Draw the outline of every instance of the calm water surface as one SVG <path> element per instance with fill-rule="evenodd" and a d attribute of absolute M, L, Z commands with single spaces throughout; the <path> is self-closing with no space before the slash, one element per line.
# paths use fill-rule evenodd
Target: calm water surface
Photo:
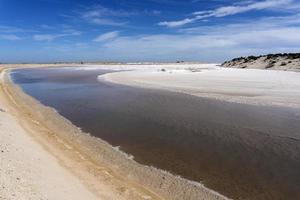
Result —
<path fill-rule="evenodd" d="M 158 167 L 192 180 L 201 182 L 205 185 L 229 197 L 236 199 L 300 199 L 300 109 L 293 109 L 255 106 L 229 103 L 186 95 L 147 89 L 140 89 L 105 83 L 97 81 L 97 75 L 110 72 L 106 70 L 94 70 L 86 71 L 73 68 L 47 68 L 45 69 L 27 69 L 15 70 L 12 74 L 13 79 L 28 93 L 46 105 L 54 108 L 62 115 L 84 130 L 107 141 L 114 146 L 120 146 L 121 150 L 133 155 L 135 160 L 141 163 Z"/>

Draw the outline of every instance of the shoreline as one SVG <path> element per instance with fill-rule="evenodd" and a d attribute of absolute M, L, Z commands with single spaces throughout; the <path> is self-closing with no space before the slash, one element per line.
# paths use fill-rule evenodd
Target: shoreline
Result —
<path fill-rule="evenodd" d="M 64 130 L 59 129 L 67 129 L 71 127 L 68 131 L 73 137 L 82 132 L 76 127 L 72 127 L 73 125 L 62 117 L 53 109 L 42 105 L 36 100 L 23 92 L 22 89 L 10 81 L 9 75 L 5 72 L 1 72 L 1 94 L 5 97 L 9 107 L 8 109 L 28 135 L 32 139 L 47 152 L 49 156 L 53 156 L 60 166 L 66 171 L 72 174 L 72 177 L 81 183 L 82 187 L 86 188 L 89 193 L 97 199 L 99 198 L 108 199 L 162 199 L 161 197 L 139 185 L 125 179 L 116 174 L 103 163 L 97 163 L 89 157 L 83 149 L 68 141 L 67 134 L 63 135 Z M 75 196 L 71 198 L 80 199 L 84 198 L 85 191 L 79 190 L 79 195 L 82 191 L 82 196 Z M 48 183 L 46 179 L 47 184 L 51 184 L 55 187 L 56 182 Z M 62 192 L 58 198 L 64 198 Z M 73 182 L 69 182 L 68 184 L 73 184 Z M 48 191 L 52 193 L 57 191 Z M 33 163 L 33 169 L 35 166 Z"/>
<path fill-rule="evenodd" d="M 7 73 L 5 73 L 5 84 L 3 84 L 6 95 L 10 95 L 12 100 L 18 107 L 20 113 L 25 113 L 31 118 L 32 122 L 26 125 L 45 131 L 48 138 L 50 137 L 65 148 L 68 149 L 84 160 L 88 160 L 92 166 L 89 167 L 98 174 L 97 166 L 105 167 L 104 174 L 110 174 L 116 182 L 122 185 L 127 185 L 131 186 L 124 192 L 133 191 L 129 188 L 134 188 L 140 192 L 136 192 L 146 194 L 145 199 L 160 199 L 160 197 L 168 199 L 197 199 L 201 198 L 206 199 L 227 199 L 227 198 L 205 187 L 201 184 L 192 182 L 155 168 L 139 164 L 133 160 L 129 159 L 121 152 L 104 141 L 84 133 L 70 122 L 61 116 L 53 109 L 45 106 L 41 104 L 36 100 L 24 93 L 19 87 L 10 81 Z M 41 134 L 38 136 L 47 143 Z M 114 185 L 112 180 L 109 184 Z M 133 199 L 133 197 L 127 197 Z"/>
<path fill-rule="evenodd" d="M 191 95 L 199 97 L 214 99 L 227 102 L 263 106 L 273 106 L 299 108 L 300 106 L 300 92 L 298 88 L 300 87 L 300 73 L 298 72 L 277 71 L 273 70 L 269 71 L 260 69 L 243 69 L 225 68 L 215 67 L 217 68 L 205 69 L 198 68 L 194 72 L 193 69 L 176 70 L 168 69 L 162 71 L 148 70 L 144 70 L 113 72 L 98 76 L 98 80 L 101 81 L 141 88 L 147 88 L 163 90 Z M 287 81 L 288 77 L 292 80 Z"/>

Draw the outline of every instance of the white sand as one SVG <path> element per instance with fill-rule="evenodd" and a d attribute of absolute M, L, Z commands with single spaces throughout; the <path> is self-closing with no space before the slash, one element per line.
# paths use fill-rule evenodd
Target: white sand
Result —
<path fill-rule="evenodd" d="M 226 62 L 222 65 L 223 67 L 236 68 L 259 69 L 274 70 L 278 70 L 291 71 L 300 72 L 300 60 L 299 58 L 295 58 L 293 59 L 288 56 L 281 55 L 277 56 L 276 55 L 272 55 L 268 56 L 266 55 L 264 56 L 254 58 L 256 59 L 251 59 L 247 58 L 247 60 L 243 59 L 238 59 L 234 61 L 230 61 Z"/>
<path fill-rule="evenodd" d="M 137 69 L 133 71 L 111 73 L 99 76 L 97 79 L 131 86 L 151 88 L 162 89 L 190 94 L 198 96 L 208 97 L 222 100 L 243 103 L 269 105 L 292 106 L 300 106 L 300 73 L 296 72 L 276 71 L 275 70 L 271 71 L 255 69 L 240 69 L 222 68 L 211 65 L 199 65 L 195 66 L 184 66 L 181 68 L 169 68 L 165 71 L 157 70 L 166 67 L 162 66 L 158 66 L 153 69 Z"/>
<path fill-rule="evenodd" d="M 81 182 L 65 169 L 59 165 L 58 161 L 41 146 L 29 136 L 11 111 L 11 107 L 7 103 L 6 98 L 1 90 L 0 97 L 0 148 L 0 199 L 60 199 L 64 196 L 64 199 L 81 199 L 85 198 L 92 199 L 97 199 L 97 196 L 88 190 Z"/>
<path fill-rule="evenodd" d="M 69 172 L 67 170 L 60 166 L 56 159 L 47 152 L 27 134 L 25 130 L 21 127 L 16 119 L 8 112 L 0 112 L 0 136 L 0 199 L 63 199 L 92 199 L 97 199 L 97 196 L 90 191 L 76 178 Z M 2 110 L 7 108 L 3 103 L 2 98 L 1 97 L 0 106 Z"/>

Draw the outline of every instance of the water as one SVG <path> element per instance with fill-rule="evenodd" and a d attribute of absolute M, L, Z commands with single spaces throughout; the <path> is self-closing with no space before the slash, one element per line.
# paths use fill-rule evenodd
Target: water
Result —
<path fill-rule="evenodd" d="M 106 83 L 97 81 L 97 75 L 109 72 L 108 70 L 95 70 L 87 71 L 70 68 L 57 69 L 52 68 L 44 69 L 25 69 L 15 70 L 12 76 L 15 82 L 21 86 L 23 90 L 46 105 L 54 108 L 61 114 L 83 130 L 107 141 L 114 146 L 120 146 L 121 150 L 133 155 L 135 160 L 141 163 L 163 169 L 192 180 L 201 182 L 206 186 L 227 196 L 236 199 L 300 199 L 300 109 L 295 109 L 255 106 L 229 103 L 186 95 L 156 90 L 134 88 Z"/>

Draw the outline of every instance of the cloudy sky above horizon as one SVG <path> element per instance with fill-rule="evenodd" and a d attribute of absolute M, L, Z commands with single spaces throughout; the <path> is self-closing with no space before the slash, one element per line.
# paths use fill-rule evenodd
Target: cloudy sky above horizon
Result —
<path fill-rule="evenodd" d="M 39 62 L 72 61 L 171 61 L 180 60 L 214 62 L 219 62 L 236 57 L 241 56 L 286 52 L 300 52 L 300 0 L 246 0 L 242 1 L 232 0 L 21 0 L 0 0 L 0 62 Z"/>

